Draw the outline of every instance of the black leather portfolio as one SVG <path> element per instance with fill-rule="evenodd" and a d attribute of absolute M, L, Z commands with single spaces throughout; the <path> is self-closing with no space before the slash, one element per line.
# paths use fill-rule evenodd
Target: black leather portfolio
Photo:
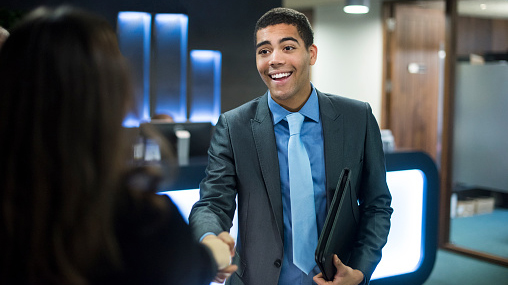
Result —
<path fill-rule="evenodd" d="M 347 264 L 354 244 L 359 220 L 359 213 L 358 202 L 353 194 L 351 188 L 349 179 L 350 175 L 350 170 L 345 167 L 341 174 L 321 233 L 318 242 L 315 255 L 315 259 L 326 280 L 331 281 L 336 273 L 336 268 L 333 262 L 333 255 L 336 254 L 344 264 Z"/>

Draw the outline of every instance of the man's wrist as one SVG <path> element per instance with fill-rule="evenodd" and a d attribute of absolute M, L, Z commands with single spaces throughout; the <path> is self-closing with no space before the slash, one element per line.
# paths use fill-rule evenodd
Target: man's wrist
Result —
<path fill-rule="evenodd" d="M 202 242 L 205 237 L 211 235 L 217 236 L 214 234 L 216 233 L 210 232 L 206 232 L 208 233 L 203 234 L 199 240 L 199 242 Z"/>

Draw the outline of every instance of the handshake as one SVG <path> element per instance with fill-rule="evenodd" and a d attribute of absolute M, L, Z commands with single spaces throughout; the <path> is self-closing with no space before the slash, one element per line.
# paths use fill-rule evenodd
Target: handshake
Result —
<path fill-rule="evenodd" d="M 232 265 L 231 260 L 235 253 L 235 244 L 234 240 L 229 233 L 224 231 L 217 236 L 212 234 L 204 237 L 201 243 L 205 245 L 210 249 L 217 264 L 218 268 L 218 272 L 213 282 L 222 283 L 234 272 L 238 269 L 237 265 Z"/>

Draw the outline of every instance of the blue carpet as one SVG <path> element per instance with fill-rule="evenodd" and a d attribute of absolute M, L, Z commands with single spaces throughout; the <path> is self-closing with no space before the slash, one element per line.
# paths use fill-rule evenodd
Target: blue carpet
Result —
<path fill-rule="evenodd" d="M 450 221 L 450 241 L 459 246 L 466 248 L 489 253 L 508 258 L 508 209 L 496 209 L 493 213 L 489 214 L 476 215 L 471 217 L 467 217 L 455 218 Z M 435 264 L 433 270 L 423 285 L 489 285 L 493 284 L 498 285 L 508 285 L 508 268 L 479 260 L 448 251 L 442 250 L 438 250 Z"/>
<path fill-rule="evenodd" d="M 429 277 L 424 283 L 424 285 L 508 285 L 508 268 L 497 265 L 450 252 L 442 250 L 438 250 L 435 265 Z"/>
<path fill-rule="evenodd" d="M 484 252 L 508 258 L 508 209 L 502 209 L 496 208 L 493 213 L 477 215 L 470 217 L 464 217 L 451 219 L 450 224 L 450 241 L 454 244 L 466 248 Z M 508 284 L 508 281 L 504 284 Z"/>

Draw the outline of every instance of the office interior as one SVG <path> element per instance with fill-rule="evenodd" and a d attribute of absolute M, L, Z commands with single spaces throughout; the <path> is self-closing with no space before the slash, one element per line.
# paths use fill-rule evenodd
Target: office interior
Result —
<path fill-rule="evenodd" d="M 321 91 L 369 102 L 381 128 L 391 134 L 393 150 L 387 152 L 422 151 L 432 158 L 439 173 L 439 206 L 434 209 L 439 216 L 436 232 L 438 248 L 437 259 L 429 278 L 422 284 L 491 284 L 477 283 L 473 277 L 464 283 L 444 283 L 441 277 L 433 278 L 435 273 L 467 276 L 471 270 L 456 264 L 457 258 L 475 268 L 481 268 L 480 276 L 508 277 L 508 160 L 508 133 L 506 129 L 508 96 L 508 2 L 499 0 L 384 1 L 371 0 L 369 13 L 361 15 L 345 14 L 342 9 L 346 0 L 268 0 L 264 1 L 202 0 L 156 0 L 152 1 L 126 0 L 99 1 L 95 0 L 51 1 L 33 0 L 4 0 L 0 7 L 3 26 L 13 22 L 16 16 L 39 5 L 72 4 L 99 13 L 116 26 L 119 11 L 137 11 L 149 13 L 177 13 L 188 15 L 188 50 L 216 50 L 222 53 L 220 111 L 225 112 L 261 95 L 267 90 L 255 68 L 253 32 L 255 22 L 266 11 L 274 7 L 284 6 L 300 10 L 308 16 L 314 28 L 318 59 L 312 70 L 312 83 Z M 202 174 L 200 166 L 190 165 L 179 174 L 199 179 Z M 448 269 L 452 260 L 458 268 Z"/>

